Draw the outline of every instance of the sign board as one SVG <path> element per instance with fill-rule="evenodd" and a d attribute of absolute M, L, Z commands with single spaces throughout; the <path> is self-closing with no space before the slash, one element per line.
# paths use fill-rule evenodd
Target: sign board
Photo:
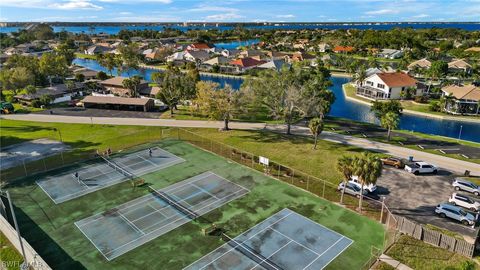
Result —
<path fill-rule="evenodd" d="M 262 164 L 266 165 L 267 167 L 269 164 L 269 159 L 265 157 L 259 156 L 259 163 Z"/>

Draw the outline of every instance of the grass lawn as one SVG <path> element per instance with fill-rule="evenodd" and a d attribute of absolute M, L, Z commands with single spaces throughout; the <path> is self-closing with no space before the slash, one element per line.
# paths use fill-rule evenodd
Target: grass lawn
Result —
<path fill-rule="evenodd" d="M 132 188 L 128 182 L 115 185 L 67 202 L 55 205 L 49 198 L 35 183 L 41 176 L 26 178 L 15 182 L 7 187 L 13 198 L 21 229 L 25 237 L 53 269 L 140 269 L 146 266 L 150 269 L 181 269 L 224 243 L 218 236 L 203 236 L 200 230 L 208 225 L 202 221 L 190 222 L 113 260 L 108 262 L 72 223 L 76 221 L 104 211 L 148 193 L 148 188 Z M 353 244 L 327 267 L 327 269 L 359 269 L 370 256 L 371 246 L 382 247 L 384 229 L 379 223 L 279 181 L 186 143 L 174 140 L 164 140 L 156 144 L 164 149 L 185 159 L 186 162 L 141 177 L 156 188 L 161 188 L 206 171 L 211 171 L 243 186 L 249 189 L 250 193 L 205 215 L 206 219 L 225 229 L 232 236 L 236 236 L 280 210 L 287 207 L 354 240 Z"/>
<path fill-rule="evenodd" d="M 474 261 L 467 258 L 444 249 L 433 246 L 408 236 L 401 236 L 398 242 L 389 249 L 386 253 L 389 256 L 401 262 L 414 269 L 423 270 L 446 269 L 471 270 L 480 268 Z"/>
<path fill-rule="evenodd" d="M 97 58 L 97 56 L 95 55 L 90 55 L 82 53 L 75 53 L 75 57 L 78 58 L 87 59 L 96 60 Z"/>
<path fill-rule="evenodd" d="M 20 269 L 20 265 L 23 261 L 23 259 L 21 255 L 13 246 L 5 236 L 5 235 L 0 232 L 0 261 L 1 269 L 14 270 Z"/>

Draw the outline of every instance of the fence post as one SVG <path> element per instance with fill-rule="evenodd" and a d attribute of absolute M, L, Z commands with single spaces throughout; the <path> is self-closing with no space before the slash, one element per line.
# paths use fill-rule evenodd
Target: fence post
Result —
<path fill-rule="evenodd" d="M 322 197 L 325 198 L 325 187 L 326 183 L 324 179 L 323 182 L 323 186 Z"/>
<path fill-rule="evenodd" d="M 180 140 L 180 136 L 179 131 L 181 129 L 177 128 L 177 140 Z"/>
<path fill-rule="evenodd" d="M 252 160 L 251 158 L 252 162 L 251 164 L 253 165 L 250 167 L 254 168 L 254 154 L 252 154 Z"/>
<path fill-rule="evenodd" d="M 385 205 L 384 203 L 385 197 L 383 196 L 381 196 L 381 208 L 380 219 L 380 223 L 383 224 L 383 219 L 384 205 Z"/>
<path fill-rule="evenodd" d="M 309 191 L 309 184 L 310 176 L 311 175 L 307 174 L 307 181 L 306 190 Z"/>
<path fill-rule="evenodd" d="M 278 164 L 278 169 L 277 178 L 280 179 L 280 164 Z"/>
<path fill-rule="evenodd" d="M 62 161 L 62 165 L 65 165 L 63 154 L 63 153 L 61 150 L 60 153 Z"/>
<path fill-rule="evenodd" d="M 45 159 L 42 159 L 44 166 L 44 171 L 48 171 L 47 170 Z"/>

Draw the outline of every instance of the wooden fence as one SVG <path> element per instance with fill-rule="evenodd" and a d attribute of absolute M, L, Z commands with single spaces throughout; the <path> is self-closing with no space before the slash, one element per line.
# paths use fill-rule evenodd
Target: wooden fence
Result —
<path fill-rule="evenodd" d="M 402 233 L 413 237 L 424 242 L 432 245 L 438 247 L 460 254 L 467 257 L 472 258 L 474 253 L 475 247 L 475 243 L 470 243 L 462 239 L 459 239 L 445 234 L 441 232 L 429 229 L 406 218 L 397 216 L 398 223 L 397 224 L 397 230 Z"/>

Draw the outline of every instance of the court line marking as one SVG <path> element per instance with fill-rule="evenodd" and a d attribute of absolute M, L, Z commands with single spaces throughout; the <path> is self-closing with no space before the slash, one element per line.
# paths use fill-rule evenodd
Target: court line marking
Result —
<path fill-rule="evenodd" d="M 143 231 L 138 228 L 135 224 L 122 214 L 120 213 L 122 212 L 117 212 L 122 219 L 127 222 L 127 224 L 131 226 L 134 230 L 136 230 L 142 234 L 143 236 L 145 233 Z"/>
<path fill-rule="evenodd" d="M 239 243 L 241 244 L 238 245 L 242 245 L 247 241 L 251 239 L 262 232 L 281 221 L 288 217 L 292 213 L 288 213 L 288 214 L 271 224 L 265 228 L 257 232 L 251 236 L 247 239 Z M 205 265 L 198 270 L 201 270 L 210 265 L 228 253 L 229 253 L 236 248 L 233 247 L 228 250 L 228 251 L 224 253 L 220 256 L 215 259 L 211 261 L 206 265 Z M 238 236 L 233 239 L 235 242 L 239 242 L 234 239 L 238 237 Z M 244 235 L 244 233 L 243 233 L 239 235 Z M 229 243 L 227 243 L 223 245 L 227 245 Z M 263 223 L 266 221 L 262 222 Z M 276 268 L 275 266 L 274 268 Z"/>
<path fill-rule="evenodd" d="M 184 220 L 185 222 L 181 225 L 174 227 L 177 228 L 186 223 L 187 223 L 193 219 L 184 219 L 186 218 L 182 216 L 181 218 L 177 219 L 176 220 L 165 225 L 156 229 L 151 232 L 145 234 L 144 237 L 145 235 L 149 235 L 158 230 L 164 227 L 172 224 L 177 222 L 178 221 Z M 106 253 L 106 254 L 110 254 L 115 251 L 135 241 L 138 241 L 142 236 L 120 246 Z M 218 208 L 227 203 L 233 200 L 234 199 L 227 201 L 226 201 L 221 204 L 215 208 L 214 208 L 209 211 L 211 211 Z M 198 211 L 199 211 L 207 207 L 216 202 L 214 202 L 212 203 L 207 205 L 197 210 Z M 112 258 L 113 259 L 123 254 L 127 252 L 125 252 L 121 254 Z M 129 251 L 137 247 L 139 246 L 137 246 L 133 248 L 128 250 Z M 243 196 L 244 194 L 240 195 Z M 153 240 L 152 238 L 150 241 Z M 98 251 L 102 252 L 101 250 Z M 238 192 L 237 190 L 236 194 Z"/>
<path fill-rule="evenodd" d="M 146 161 L 156 167 L 159 165 L 155 163 L 137 154 L 135 155 L 140 158 L 145 161 Z"/>
<path fill-rule="evenodd" d="M 200 187 L 193 183 L 189 184 L 196 188 L 200 190 L 209 195 L 218 200 L 219 198 L 209 192 L 201 187 Z"/>
<path fill-rule="evenodd" d="M 288 239 L 290 239 L 297 244 L 312 252 L 316 255 L 318 256 L 320 255 L 319 253 L 304 245 L 298 242 L 292 238 L 277 230 L 273 228 L 269 228 L 272 230 L 280 234 L 284 237 Z"/>
<path fill-rule="evenodd" d="M 266 222 L 270 219 L 272 219 L 278 214 L 284 211 L 286 209 L 283 209 L 278 212 L 270 216 L 260 223 L 246 230 L 233 239 L 235 239 L 251 231 L 258 226 Z M 229 243 L 224 243 L 226 244 L 221 245 L 215 249 L 211 251 L 197 260 L 193 262 L 184 268 L 182 269 L 186 269 L 191 266 L 205 258 L 211 254 L 215 252 L 228 244 Z M 205 266 L 207 266 L 212 262 L 210 262 Z M 228 251 L 224 253 L 227 253 L 231 250 L 228 250 Z"/>
<path fill-rule="evenodd" d="M 58 204 L 56 200 L 51 197 L 49 193 L 45 190 L 41 184 L 41 182 L 40 182 L 37 180 L 35 181 L 36 183 L 47 195 L 55 204 Z"/>
<path fill-rule="evenodd" d="M 258 266 L 261 266 L 262 263 L 267 261 L 270 258 L 280 251 L 288 245 L 294 240 L 290 239 L 290 241 L 289 241 L 284 245 L 278 249 L 273 253 L 265 259 L 250 269 L 251 270 Z"/>
<path fill-rule="evenodd" d="M 343 238 L 344 240 L 344 237 L 339 238 L 334 244 L 333 244 L 320 254 L 319 254 L 317 258 L 316 258 L 312 261 L 306 266 L 303 269 L 303 270 L 308 268 L 309 267 L 316 261 L 319 259 L 328 251 L 333 247 L 337 245 Z"/>
<path fill-rule="evenodd" d="M 348 245 L 347 245 L 330 260 L 321 268 L 323 269 L 327 266 L 334 260 L 339 256 L 349 247 L 353 244 L 353 240 L 349 239 L 348 237 L 343 237 L 346 238 L 351 241 L 349 243 Z"/>
<path fill-rule="evenodd" d="M 102 254 L 102 257 L 103 255 L 108 262 L 109 260 L 103 252 L 101 252 L 101 248 L 100 250 L 99 247 L 94 243 L 92 239 L 89 238 L 91 237 L 88 237 L 86 233 L 78 226 L 77 222 L 74 222 L 75 225 L 82 233 L 94 246 L 97 250 L 99 250 L 101 254 Z"/>

